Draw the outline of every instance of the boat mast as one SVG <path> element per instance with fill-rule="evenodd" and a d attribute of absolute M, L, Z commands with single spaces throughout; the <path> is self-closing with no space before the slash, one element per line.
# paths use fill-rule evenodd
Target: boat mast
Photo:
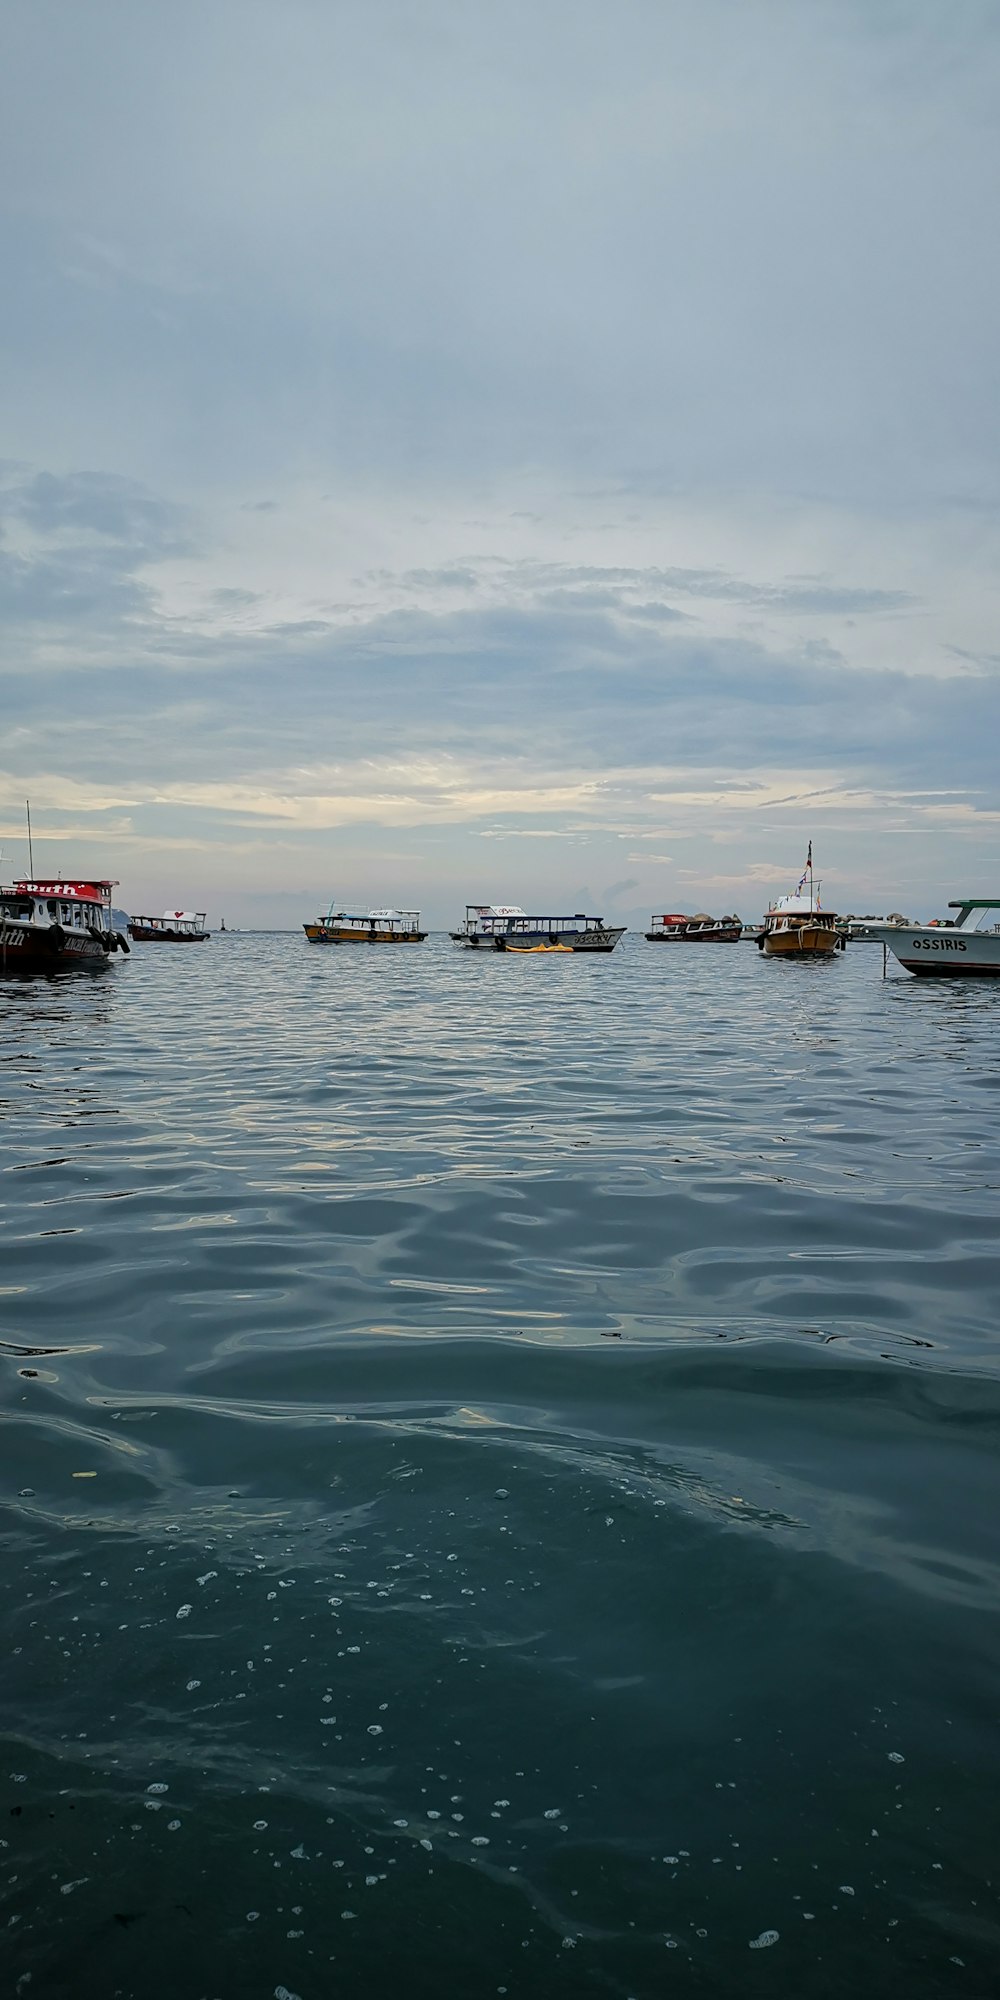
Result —
<path fill-rule="evenodd" d="M 32 840 L 30 813 L 30 801 L 26 799 L 27 837 L 28 835 L 29 857 L 29 878 L 34 880 Z"/>

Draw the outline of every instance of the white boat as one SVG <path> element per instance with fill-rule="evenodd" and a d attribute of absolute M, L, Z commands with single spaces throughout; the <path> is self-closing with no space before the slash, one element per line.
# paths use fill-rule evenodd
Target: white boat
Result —
<path fill-rule="evenodd" d="M 971 976 L 1000 977 L 1000 921 L 984 929 L 978 928 L 986 912 L 1000 912 L 1000 898 L 969 898 L 950 901 L 948 907 L 960 913 L 947 924 L 916 925 L 903 927 L 895 923 L 866 923 L 862 927 L 866 938 L 882 943 L 906 970 L 918 976 Z"/>
<path fill-rule="evenodd" d="M 602 918 L 578 913 L 572 916 L 535 916 L 527 914 L 519 906 L 489 906 L 467 905 L 464 923 L 450 935 L 453 941 L 464 948 L 519 953 L 564 952 L 611 952 L 626 928 L 607 926 Z"/>

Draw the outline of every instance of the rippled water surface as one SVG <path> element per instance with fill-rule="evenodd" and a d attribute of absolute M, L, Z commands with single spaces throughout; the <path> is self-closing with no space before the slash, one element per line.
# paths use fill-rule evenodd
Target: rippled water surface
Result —
<path fill-rule="evenodd" d="M 146 2000 L 433 1996 L 881 1996 L 991 1993 L 1000 1969 L 998 1696 L 1000 987 L 883 979 L 875 947 L 820 965 L 761 962 L 752 947 L 658 948 L 633 937 L 604 961 L 462 955 L 441 939 L 398 952 L 311 949 L 299 936 L 234 936 L 198 948 L 140 947 L 99 975 L 0 987 L 0 1374 L 1 1918 L 7 1992 Z"/>

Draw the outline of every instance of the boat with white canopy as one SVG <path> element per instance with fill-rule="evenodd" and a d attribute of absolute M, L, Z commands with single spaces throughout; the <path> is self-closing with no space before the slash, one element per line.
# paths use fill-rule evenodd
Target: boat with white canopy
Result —
<path fill-rule="evenodd" d="M 578 913 L 571 916 L 536 916 L 528 914 L 518 906 L 493 906 L 467 905 L 464 923 L 449 935 L 462 948 L 516 953 L 555 952 L 611 952 L 624 933 L 625 927 L 609 927 L 602 918 Z"/>
<path fill-rule="evenodd" d="M 420 929 L 420 912 L 391 909 L 370 910 L 364 914 L 335 909 L 332 903 L 326 916 L 303 925 L 307 939 L 312 943 L 329 944 L 402 944 L 424 942 L 427 933 Z"/>

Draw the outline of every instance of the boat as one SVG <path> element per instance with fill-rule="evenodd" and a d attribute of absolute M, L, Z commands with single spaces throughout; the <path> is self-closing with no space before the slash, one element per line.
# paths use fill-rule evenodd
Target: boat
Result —
<path fill-rule="evenodd" d="M 847 941 L 836 913 L 822 908 L 819 893 L 821 885 L 814 882 L 812 845 L 810 840 L 805 869 L 794 892 L 777 900 L 768 910 L 757 938 L 758 947 L 766 956 L 799 957 L 825 957 L 845 948 Z"/>
<path fill-rule="evenodd" d="M 166 911 L 161 917 L 137 915 L 131 917 L 129 921 L 130 935 L 134 942 L 167 942 L 171 943 L 208 941 L 210 934 L 206 928 L 206 912 L 197 913 L 180 910 Z"/>
<path fill-rule="evenodd" d="M 466 949 L 504 951 L 519 954 L 550 952 L 575 953 L 613 951 L 626 928 L 607 926 L 602 918 L 578 913 L 571 916 L 535 916 L 527 914 L 519 906 L 467 905 L 464 923 L 450 934 L 453 942 Z"/>
<path fill-rule="evenodd" d="M 331 903 L 328 915 L 303 925 L 307 939 L 312 943 L 335 944 L 367 943 L 372 944 L 414 944 L 425 941 L 426 932 L 420 929 L 420 912 L 390 909 L 370 910 L 364 915 L 335 909 Z"/>
<path fill-rule="evenodd" d="M 715 919 L 700 913 L 693 916 L 678 914 L 652 915 L 650 930 L 645 933 L 646 940 L 651 942 L 668 941 L 696 943 L 705 942 L 739 942 L 743 934 L 742 920 L 736 915 Z"/>
<path fill-rule="evenodd" d="M 99 970 L 117 950 L 128 953 L 130 946 L 124 932 L 113 927 L 111 893 L 116 883 L 109 880 L 72 881 L 28 876 L 0 890 L 0 970 L 4 973 L 45 973 L 66 969 Z"/>
<path fill-rule="evenodd" d="M 949 902 L 948 908 L 959 914 L 947 923 L 903 926 L 893 922 L 880 923 L 867 921 L 862 925 L 866 938 L 882 943 L 885 950 L 891 952 L 905 969 L 917 976 L 961 976 L 1000 977 L 1000 921 L 985 929 L 977 928 L 983 914 L 990 911 L 1000 913 L 1000 897 L 967 897 Z"/>

